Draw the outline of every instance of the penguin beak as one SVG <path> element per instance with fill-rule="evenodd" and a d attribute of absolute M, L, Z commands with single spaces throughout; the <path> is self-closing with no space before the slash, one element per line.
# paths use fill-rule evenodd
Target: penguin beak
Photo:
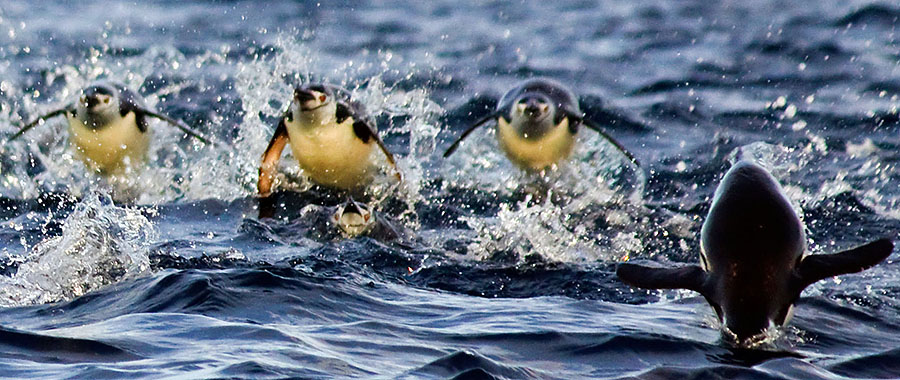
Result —
<path fill-rule="evenodd" d="M 308 90 L 297 88 L 294 92 L 294 99 L 300 103 L 304 103 L 308 101 L 315 100 L 316 97 L 312 90 Z"/>
<path fill-rule="evenodd" d="M 344 207 L 344 213 L 353 213 L 362 215 L 362 212 L 360 208 L 356 203 L 355 201 L 349 201 Z"/>
<path fill-rule="evenodd" d="M 299 88 L 294 90 L 294 99 L 296 103 L 300 105 L 301 111 L 311 111 L 324 105 L 327 99 L 327 95 L 324 93 L 312 90 Z"/>
<path fill-rule="evenodd" d="M 91 96 L 81 96 L 80 101 L 81 105 L 85 108 L 89 109 L 92 108 L 98 104 L 98 102 L 95 97 Z"/>
<path fill-rule="evenodd" d="M 531 102 L 528 102 L 525 109 L 525 113 L 530 116 L 534 117 L 539 115 L 540 113 L 540 106 L 535 102 L 529 101 Z"/>

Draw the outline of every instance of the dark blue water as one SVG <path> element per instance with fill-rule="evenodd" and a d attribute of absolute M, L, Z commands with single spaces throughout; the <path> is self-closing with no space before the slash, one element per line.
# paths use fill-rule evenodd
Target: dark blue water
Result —
<path fill-rule="evenodd" d="M 212 146 L 189 140 L 164 124 L 154 122 L 149 167 L 131 176 L 103 178 L 87 171 L 68 146 L 63 121 L 51 120 L 0 151 L 0 377 L 19 378 L 578 378 L 900 378 L 900 277 L 896 254 L 868 272 L 821 281 L 804 291 L 792 323 L 756 349 L 736 347 L 723 340 L 712 310 L 694 292 L 633 290 L 614 279 L 615 262 L 633 258 L 696 263 L 699 231 L 716 184 L 739 152 L 761 161 L 781 181 L 803 219 L 812 253 L 834 252 L 878 237 L 897 237 L 900 128 L 900 6 L 890 2 L 723 1 L 539 2 L 250 2 L 38 2 L 6 0 L 0 4 L 0 135 L 11 136 L 18 124 L 69 102 L 81 87 L 99 78 L 115 79 L 139 91 L 151 106 L 186 122 L 218 141 Z M 405 177 L 401 185 L 380 177 L 364 200 L 375 208 L 381 229 L 347 240 L 327 220 L 343 196 L 309 185 L 296 165 L 283 159 L 280 192 L 265 207 L 274 217 L 260 218 L 260 202 L 254 195 L 259 160 L 294 84 L 315 80 L 347 86 L 372 112 Z M 643 167 L 636 170 L 604 140 L 584 129 L 571 162 L 539 179 L 519 172 L 500 154 L 489 127 L 474 133 L 448 161 L 439 156 L 460 132 L 491 109 L 506 89 L 532 76 L 548 76 L 568 84 L 580 95 L 582 108 L 638 157 Z"/>

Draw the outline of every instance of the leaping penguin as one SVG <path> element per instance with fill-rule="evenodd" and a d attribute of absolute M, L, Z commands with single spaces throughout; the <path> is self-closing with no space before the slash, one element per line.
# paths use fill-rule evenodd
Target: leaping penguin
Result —
<path fill-rule="evenodd" d="M 892 253 L 893 243 L 888 239 L 880 239 L 858 247 L 835 254 L 807 255 L 804 227 L 778 183 L 766 170 L 754 163 L 743 161 L 737 163 L 728 171 L 717 189 L 707 217 L 702 226 L 700 264 L 673 268 L 661 268 L 632 263 L 619 264 L 616 273 L 619 279 L 628 285 L 653 289 L 685 288 L 702 294 L 715 311 L 719 319 L 742 345 L 752 344 L 769 327 L 785 325 L 791 317 L 793 306 L 804 288 L 819 280 L 843 274 L 858 272 L 873 266 L 888 257 Z"/>
<path fill-rule="evenodd" d="M 296 88 L 290 107 L 281 118 L 263 156 L 259 171 L 258 194 L 264 197 L 271 193 L 278 161 L 286 144 L 290 143 L 294 157 L 309 178 L 317 184 L 345 190 L 360 188 L 371 181 L 374 170 L 371 153 L 375 144 L 381 149 L 399 179 L 394 158 L 378 135 L 374 119 L 367 114 L 362 104 L 351 99 L 348 91 L 337 86 L 321 84 L 308 84 Z"/>
<path fill-rule="evenodd" d="M 41 116 L 19 129 L 8 141 L 13 141 L 35 126 L 52 117 L 63 115 L 67 119 L 70 140 L 78 154 L 88 167 L 102 174 L 109 174 L 119 171 L 128 161 L 133 165 L 144 161 L 149 143 L 148 128 L 146 117 L 158 118 L 180 129 L 187 134 L 205 143 L 209 142 L 182 122 L 156 112 L 148 108 L 140 97 L 120 84 L 101 81 L 84 88 L 76 102 Z"/>
<path fill-rule="evenodd" d="M 500 146 L 512 163 L 527 171 L 539 171 L 547 168 L 568 157 L 574 148 L 576 135 L 580 125 L 584 125 L 598 132 L 626 156 L 630 161 L 639 166 L 637 159 L 599 126 L 587 119 L 580 109 L 576 96 L 560 83 L 545 78 L 538 78 L 528 80 L 509 91 L 501 98 L 494 112 L 479 120 L 461 134 L 445 152 L 443 156 L 448 157 L 457 149 L 462 140 L 480 126 L 496 118 L 497 131 L 496 136 Z"/>
<path fill-rule="evenodd" d="M 354 201 L 351 197 L 347 202 L 336 207 L 335 211 L 332 215 L 331 222 L 338 227 L 344 237 L 355 237 L 361 235 L 370 230 L 371 230 L 376 221 L 375 216 L 368 206 L 362 203 Z"/>

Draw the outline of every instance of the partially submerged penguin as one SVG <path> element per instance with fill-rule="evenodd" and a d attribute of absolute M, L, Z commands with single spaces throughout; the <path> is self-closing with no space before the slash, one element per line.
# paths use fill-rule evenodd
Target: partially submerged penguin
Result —
<path fill-rule="evenodd" d="M 149 143 L 147 116 L 157 118 L 180 129 L 187 134 L 207 144 L 206 139 L 192 130 L 182 122 L 156 112 L 148 108 L 140 97 L 120 84 L 108 82 L 97 82 L 83 89 L 78 99 L 74 103 L 41 116 L 21 128 L 7 141 L 12 141 L 45 120 L 60 115 L 65 116 L 68 122 L 69 139 L 80 157 L 88 167 L 102 174 L 110 174 L 122 169 L 125 164 L 137 165 L 144 161 Z"/>
<path fill-rule="evenodd" d="M 356 201 L 352 199 L 348 199 L 348 201 L 340 205 L 335 208 L 330 220 L 340 231 L 343 236 L 350 238 L 362 235 L 372 230 L 376 223 L 376 218 L 374 214 L 367 205 Z"/>
<path fill-rule="evenodd" d="M 461 134 L 445 152 L 444 157 L 450 156 L 467 136 L 480 126 L 496 119 L 497 128 L 496 135 L 500 146 L 510 161 L 522 169 L 530 171 L 541 171 L 569 157 L 574 148 L 576 135 L 580 126 L 584 125 L 598 132 L 626 156 L 631 161 L 637 165 L 637 159 L 599 126 L 588 120 L 580 109 L 576 96 L 561 84 L 547 79 L 539 78 L 528 80 L 509 91 L 501 98 L 494 112 L 479 120 Z"/>
<path fill-rule="evenodd" d="M 413 235 L 400 224 L 393 221 L 385 215 L 377 213 L 367 204 L 355 201 L 352 198 L 334 208 L 330 221 L 340 231 L 340 235 L 345 238 L 352 238 L 360 236 L 367 236 L 383 242 L 390 242 L 412 248 Z"/>
<path fill-rule="evenodd" d="M 399 222 L 387 215 L 376 211 L 373 207 L 365 203 L 348 198 L 345 202 L 332 206 L 325 206 L 314 203 L 307 204 L 299 209 L 299 217 L 293 219 L 293 229 L 304 236 L 319 241 L 336 241 L 361 237 L 368 237 L 384 243 L 389 243 L 411 248 L 415 236 Z M 277 198 L 280 194 L 265 199 Z"/>
<path fill-rule="evenodd" d="M 843 274 L 859 272 L 875 265 L 890 256 L 894 245 L 889 239 L 882 239 L 839 253 L 807 256 L 804 227 L 778 183 L 766 170 L 754 163 L 742 161 L 737 163 L 727 172 L 717 190 L 710 210 L 701 230 L 700 264 L 674 268 L 652 267 L 634 263 L 619 264 L 616 273 L 620 280 L 629 285 L 653 289 L 673 289 L 682 288 L 696 291 L 703 295 L 715 311 L 723 325 L 743 344 L 751 343 L 768 328 L 786 324 L 792 315 L 792 307 L 804 288 L 819 280 Z"/>
<path fill-rule="evenodd" d="M 371 181 L 374 170 L 371 153 L 375 144 L 379 147 L 399 178 L 394 158 L 378 135 L 374 119 L 367 114 L 362 104 L 351 99 L 347 91 L 336 86 L 319 84 L 308 84 L 296 88 L 290 107 L 281 118 L 263 156 L 259 171 L 258 192 L 263 197 L 271 193 L 278 161 L 286 144 L 290 142 L 294 157 L 309 178 L 317 184 L 345 190 L 358 189 Z"/>
<path fill-rule="evenodd" d="M 358 236 L 368 231 L 376 221 L 374 215 L 365 204 L 362 204 L 350 199 L 342 205 L 337 206 L 331 218 L 331 222 L 338 227 L 338 228 L 345 237 L 353 237 Z"/>

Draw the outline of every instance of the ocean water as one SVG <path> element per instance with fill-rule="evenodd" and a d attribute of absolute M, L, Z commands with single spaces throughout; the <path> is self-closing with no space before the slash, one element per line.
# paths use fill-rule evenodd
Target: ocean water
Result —
<path fill-rule="evenodd" d="M 71 151 L 63 121 L 52 118 L 0 150 L 0 378 L 447 378 L 550 379 L 691 378 L 900 378 L 900 277 L 896 254 L 869 271 L 822 281 L 804 291 L 792 322 L 759 348 L 738 347 L 725 340 L 713 312 L 697 294 L 687 291 L 648 291 L 628 287 L 615 279 L 615 264 L 629 258 L 694 264 L 699 252 L 699 232 L 717 183 L 738 154 L 758 160 L 781 181 L 806 225 L 810 252 L 830 253 L 900 232 L 900 136 L 900 5 L 886 1 L 677 1 L 429 1 L 318 2 L 296 1 L 161 1 L 43 2 L 4 0 L 0 5 L 0 138 L 12 135 L 21 123 L 66 104 L 87 84 L 100 78 L 120 81 L 141 94 L 150 106 L 184 121 L 216 141 L 207 146 L 160 122 L 150 121 L 153 137 L 146 169 L 108 179 L 89 172 Z M 374 208 L 380 227 L 365 236 L 345 239 L 328 220 L 345 195 L 311 185 L 291 159 L 282 159 L 279 192 L 263 203 L 254 195 L 259 159 L 295 84 L 312 81 L 335 83 L 349 89 L 372 113 L 405 178 L 398 185 L 385 171 L 360 199 Z M 471 123 L 488 113 L 507 89 L 535 75 L 569 84 L 587 114 L 636 155 L 643 165 L 634 167 L 604 139 L 585 128 L 570 162 L 541 176 L 521 173 L 500 154 L 491 128 L 480 128 L 447 160 L 440 153 Z"/>

